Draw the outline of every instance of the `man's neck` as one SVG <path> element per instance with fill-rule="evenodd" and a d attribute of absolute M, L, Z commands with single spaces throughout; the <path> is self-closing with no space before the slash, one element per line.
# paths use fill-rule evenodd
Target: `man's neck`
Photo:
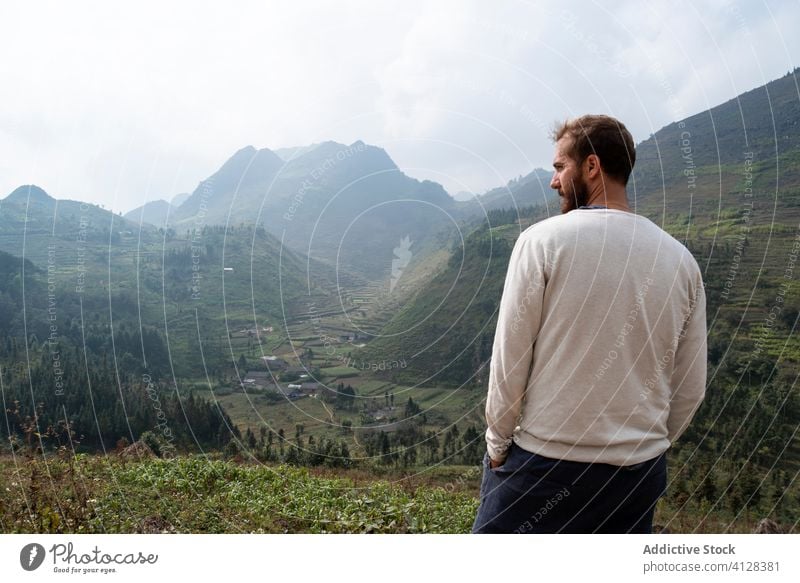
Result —
<path fill-rule="evenodd" d="M 590 195 L 586 206 L 593 206 L 591 205 L 603 206 L 609 209 L 621 210 L 628 212 L 632 212 L 627 201 L 627 195 L 624 186 L 608 185 L 605 189 L 602 184 L 598 184 Z"/>

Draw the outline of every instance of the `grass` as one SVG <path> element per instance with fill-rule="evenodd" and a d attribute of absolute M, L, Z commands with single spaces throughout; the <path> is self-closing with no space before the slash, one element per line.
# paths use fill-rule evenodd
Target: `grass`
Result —
<path fill-rule="evenodd" d="M 43 459 L 0 456 L 0 531 L 6 533 L 462 533 L 468 533 L 477 509 L 481 469 L 477 466 L 433 466 L 400 471 L 389 468 L 356 468 L 348 470 L 255 464 L 211 456 L 186 455 L 170 459 L 127 459 L 114 455 L 49 456 Z M 761 517 L 742 513 L 733 520 L 722 511 L 688 510 L 667 497 L 659 501 L 654 522 L 674 533 L 750 533 Z"/>
<path fill-rule="evenodd" d="M 426 431 L 443 432 L 455 423 L 463 432 L 470 424 L 482 429 L 484 423 L 482 401 L 484 393 L 470 390 L 429 387 L 408 387 L 362 377 L 364 382 L 354 382 L 354 378 L 345 380 L 357 389 L 356 408 L 351 410 L 336 407 L 334 403 L 323 404 L 319 398 L 303 398 L 292 401 L 274 401 L 259 393 L 246 394 L 239 391 L 215 396 L 207 390 L 196 390 L 196 396 L 217 401 L 243 433 L 249 428 L 257 436 L 263 426 L 277 433 L 282 429 L 287 437 L 294 437 L 298 424 L 303 426 L 303 438 L 307 441 L 310 436 L 345 441 L 355 457 L 365 456 L 364 452 L 351 433 L 342 431 L 341 424 L 348 419 L 356 429 L 363 425 L 358 412 L 366 401 L 380 408 L 384 406 L 386 393 L 394 393 L 394 415 L 399 420 L 403 418 L 405 406 L 410 396 L 419 406 L 428 420 L 420 429 Z"/>
<path fill-rule="evenodd" d="M 360 426 L 358 411 L 366 399 L 382 408 L 386 393 L 393 393 L 397 419 L 403 418 L 404 407 L 410 396 L 430 419 L 426 429 L 444 430 L 452 423 L 457 423 L 462 430 L 472 423 L 477 427 L 483 427 L 483 392 L 466 389 L 456 389 L 429 387 L 412 387 L 371 380 L 356 383 L 354 379 L 345 379 L 345 384 L 351 384 L 357 391 L 356 410 L 345 410 L 335 407 L 333 403 L 327 403 L 327 410 L 317 398 L 304 398 L 293 401 L 282 401 L 274 402 L 259 394 L 246 394 L 238 392 L 216 396 L 217 400 L 241 431 L 245 431 L 249 427 L 257 434 L 264 425 L 276 432 L 282 428 L 287 436 L 293 436 L 297 425 L 304 425 L 304 436 L 324 437 L 344 439 L 338 425 L 349 418 L 355 428 Z M 212 395 L 206 391 L 198 391 L 196 395 L 211 399 Z M 334 417 L 334 423 L 330 419 L 330 412 Z"/>
<path fill-rule="evenodd" d="M 335 367 L 323 368 L 320 369 L 320 375 L 333 379 L 348 378 L 354 377 L 359 375 L 360 371 L 354 368 L 347 366 L 333 366 Z"/>
<path fill-rule="evenodd" d="M 305 398 L 294 401 L 270 402 L 258 395 L 247 395 L 239 393 L 219 397 L 219 402 L 242 432 L 249 428 L 257 434 L 265 425 L 276 433 L 282 428 L 287 436 L 293 436 L 297 425 L 303 425 L 305 429 L 304 434 L 319 437 L 326 436 L 330 437 L 338 431 L 331 423 L 329 414 L 320 400 L 313 398 Z"/>
<path fill-rule="evenodd" d="M 198 533 L 450 533 L 468 532 L 477 508 L 475 495 L 441 486 L 411 484 L 372 479 L 364 481 L 360 473 L 338 475 L 285 465 L 269 466 L 248 464 L 194 456 L 126 462 L 115 456 L 78 456 L 70 473 L 64 461 L 35 462 L 37 469 L 32 479 L 28 474 L 30 465 L 18 466 L 10 459 L 0 460 L 4 490 L 0 493 L 0 525 L 6 533 L 43 532 L 117 533 L 149 532 Z"/>

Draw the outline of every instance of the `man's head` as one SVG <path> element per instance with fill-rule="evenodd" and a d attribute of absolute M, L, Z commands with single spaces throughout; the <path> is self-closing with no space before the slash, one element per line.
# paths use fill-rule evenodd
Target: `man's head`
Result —
<path fill-rule="evenodd" d="M 555 170 L 550 186 L 558 191 L 561 198 L 561 212 L 565 213 L 587 204 L 592 194 L 600 189 L 607 194 L 611 190 L 624 190 L 635 162 L 635 150 L 632 136 L 624 124 L 614 118 L 603 115 L 586 115 L 566 122 L 556 127 L 552 134 L 552 138 L 556 145 L 556 150 L 553 165 Z"/>

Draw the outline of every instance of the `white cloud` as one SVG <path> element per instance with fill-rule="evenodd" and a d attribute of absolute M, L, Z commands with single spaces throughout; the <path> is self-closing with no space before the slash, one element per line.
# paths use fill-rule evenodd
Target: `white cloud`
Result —
<path fill-rule="evenodd" d="M 798 6 L 786 3 L 704 2 L 618 3 L 612 8 L 581 2 L 422 2 L 318 1 L 287 3 L 184 3 L 26 2 L 4 6 L 0 21 L 0 195 L 23 183 L 37 182 L 55 196 L 79 198 L 126 210 L 151 199 L 190 190 L 236 150 L 248 144 L 275 148 L 329 139 L 350 142 L 360 139 L 385 146 L 398 164 L 413 175 L 442 181 L 449 190 L 484 190 L 551 160 L 547 129 L 554 120 L 586 112 L 607 112 L 621 117 L 639 140 L 682 115 L 698 112 L 783 74 L 798 62 L 800 43 L 792 28 L 798 17 Z"/>

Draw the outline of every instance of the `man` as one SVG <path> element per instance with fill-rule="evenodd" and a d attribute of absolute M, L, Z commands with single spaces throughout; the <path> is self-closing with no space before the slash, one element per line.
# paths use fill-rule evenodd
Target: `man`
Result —
<path fill-rule="evenodd" d="M 472 531 L 478 533 L 625 532 L 650 533 L 655 505 L 666 488 L 666 450 L 683 433 L 704 396 L 706 376 L 705 297 L 701 273 L 690 251 L 651 221 L 630 211 L 625 189 L 636 158 L 632 136 L 621 122 L 608 116 L 588 115 L 562 124 L 553 134 L 556 147 L 551 188 L 558 190 L 562 214 L 536 223 L 521 234 L 512 251 L 495 334 L 486 407 L 487 432 L 480 506 Z"/>

